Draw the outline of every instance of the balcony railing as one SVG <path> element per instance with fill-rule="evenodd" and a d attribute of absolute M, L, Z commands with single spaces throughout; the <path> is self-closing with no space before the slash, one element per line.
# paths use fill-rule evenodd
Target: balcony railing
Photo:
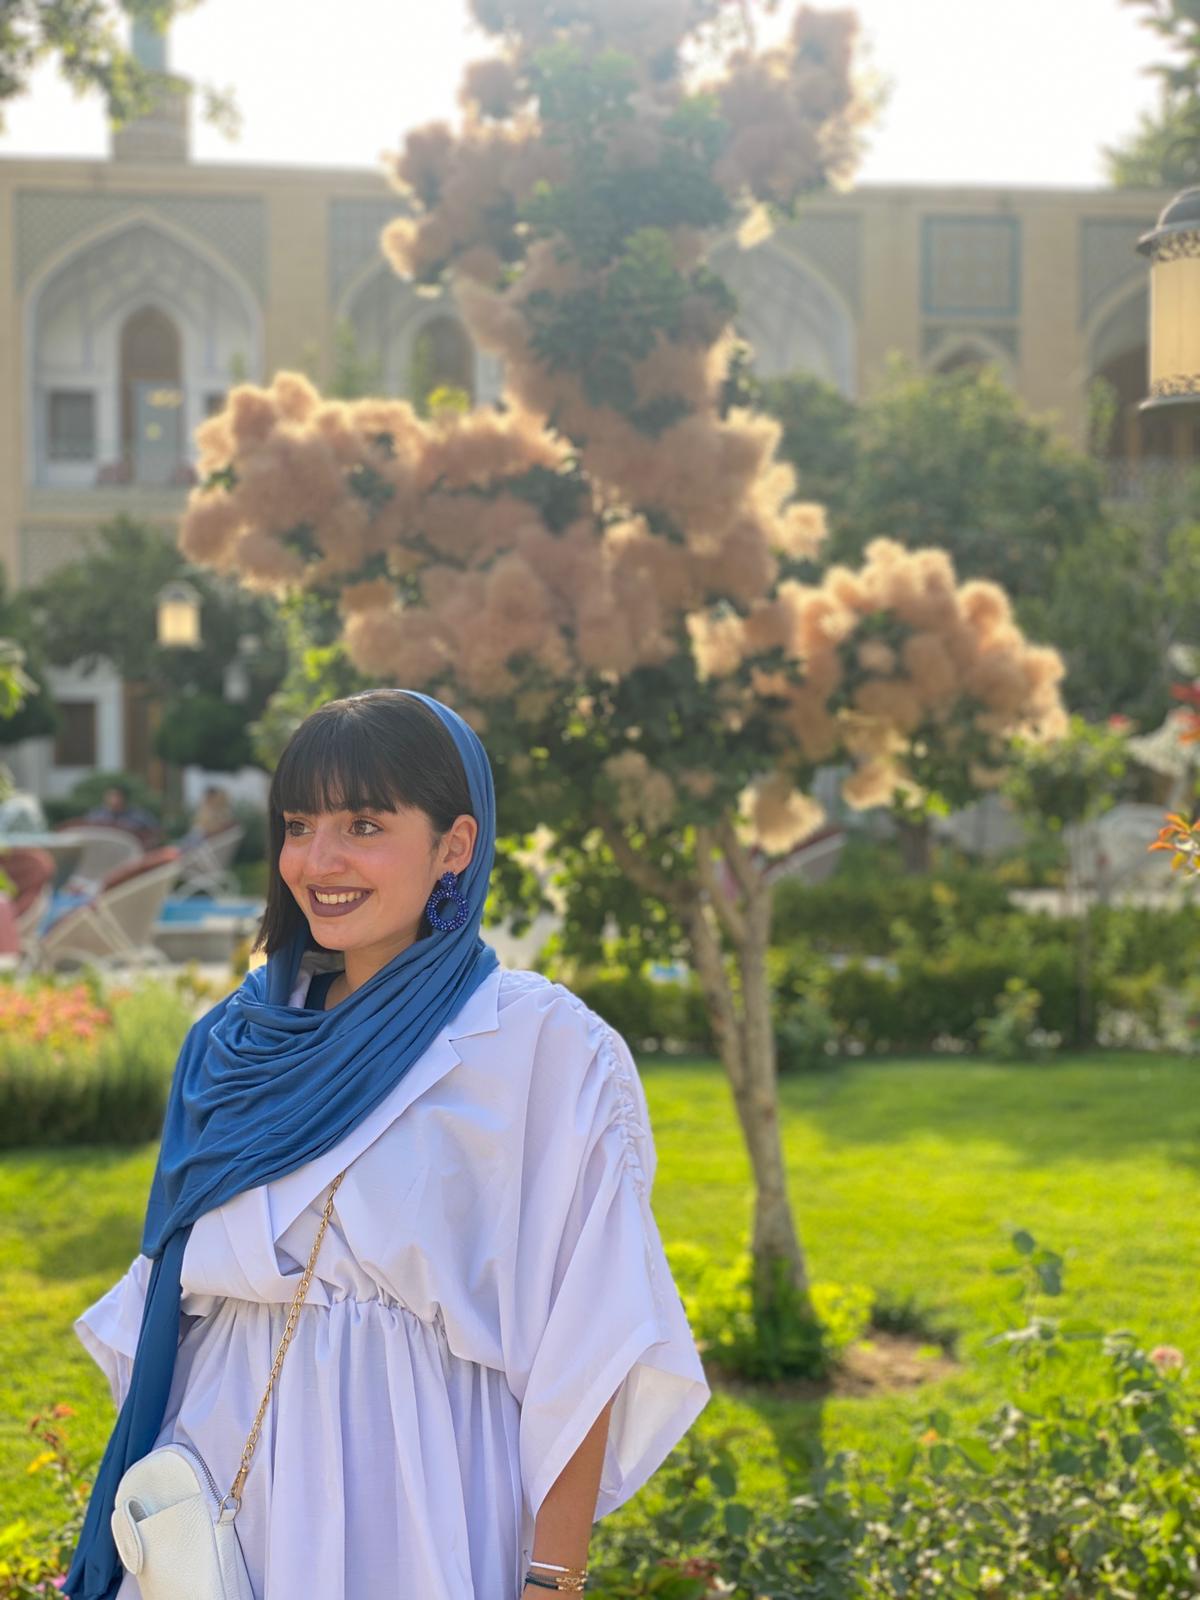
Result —
<path fill-rule="evenodd" d="M 1172 460 L 1151 457 L 1142 459 L 1117 459 L 1106 462 L 1106 497 L 1109 501 L 1124 503 L 1146 503 L 1163 494 L 1175 494 L 1184 490 L 1195 475 L 1200 474 L 1200 461 Z"/>

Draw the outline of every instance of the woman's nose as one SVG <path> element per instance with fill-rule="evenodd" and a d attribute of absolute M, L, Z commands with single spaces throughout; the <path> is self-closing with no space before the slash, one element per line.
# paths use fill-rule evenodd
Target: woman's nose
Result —
<path fill-rule="evenodd" d="M 313 833 L 307 854 L 307 864 L 310 875 L 328 872 L 344 860 L 344 849 L 340 834 L 336 828 L 323 828 L 318 826 Z"/>

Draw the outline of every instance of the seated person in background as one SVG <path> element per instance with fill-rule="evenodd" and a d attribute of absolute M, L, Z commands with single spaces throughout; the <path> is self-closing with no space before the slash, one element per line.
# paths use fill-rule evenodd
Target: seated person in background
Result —
<path fill-rule="evenodd" d="M 237 818 L 226 791 L 218 785 L 212 784 L 206 788 L 194 814 L 188 838 L 208 838 L 225 831 L 236 824 Z"/>
<path fill-rule="evenodd" d="M 119 827 L 135 834 L 144 847 L 148 848 L 160 842 L 162 834 L 158 821 L 145 809 L 131 805 L 129 790 L 123 784 L 111 784 L 104 792 L 101 804 L 86 812 L 81 821 Z"/>

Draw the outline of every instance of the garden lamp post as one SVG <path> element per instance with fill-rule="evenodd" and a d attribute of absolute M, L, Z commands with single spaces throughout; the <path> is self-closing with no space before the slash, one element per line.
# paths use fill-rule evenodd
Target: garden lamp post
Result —
<path fill-rule="evenodd" d="M 157 641 L 160 646 L 171 648 L 198 648 L 201 642 L 200 621 L 200 596 L 194 586 L 184 580 L 173 580 L 164 585 L 157 597 Z"/>
<path fill-rule="evenodd" d="M 199 649 L 201 642 L 200 615 L 201 602 L 198 590 L 184 579 L 170 581 L 158 592 L 156 603 L 156 637 L 160 647 L 171 649 Z M 178 807 L 182 802 L 181 772 L 159 758 L 158 787 L 171 807 Z M 152 743 L 161 721 L 162 700 L 152 695 L 148 708 L 149 735 Z"/>
<path fill-rule="evenodd" d="M 1149 393 L 1138 409 L 1146 411 L 1200 406 L 1200 187 L 1191 187 L 1178 193 L 1160 214 L 1156 228 L 1139 238 L 1137 249 L 1151 261 Z"/>

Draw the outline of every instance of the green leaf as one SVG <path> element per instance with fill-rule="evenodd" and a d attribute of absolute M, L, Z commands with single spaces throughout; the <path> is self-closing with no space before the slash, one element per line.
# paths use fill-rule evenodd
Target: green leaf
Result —
<path fill-rule="evenodd" d="M 1036 1242 L 1026 1230 L 1019 1230 L 1012 1235 L 1011 1241 L 1014 1248 L 1020 1255 L 1027 1256 L 1034 1252 Z"/>
<path fill-rule="evenodd" d="M 995 1458 L 992 1452 L 984 1442 L 976 1438 L 969 1438 L 958 1441 L 958 1449 L 969 1464 L 978 1471 L 989 1474 L 995 1466 Z"/>
<path fill-rule="evenodd" d="M 726 1532 L 733 1538 L 743 1538 L 752 1526 L 752 1513 L 748 1507 L 740 1503 L 735 1502 L 724 1505 L 724 1521 Z"/>

